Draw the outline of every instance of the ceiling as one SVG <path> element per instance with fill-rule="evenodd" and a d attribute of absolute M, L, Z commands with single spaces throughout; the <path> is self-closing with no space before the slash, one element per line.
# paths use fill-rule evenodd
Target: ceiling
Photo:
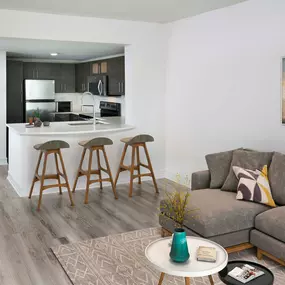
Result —
<path fill-rule="evenodd" d="M 165 23 L 173 21 L 207 12 L 213 10 L 236 4 L 248 0 L 79 0 L 51 0 L 47 1 L 31 0 L 0 0 L 0 9 L 21 10 L 25 11 L 72 15 L 97 17 L 102 18 L 107 18 L 139 21 Z"/>
<path fill-rule="evenodd" d="M 62 41 L 40 40 L 20 39 L 8 38 L 0 38 L 0 50 L 8 51 L 7 52 L 8 57 L 26 58 L 54 60 L 71 61 L 82 61 L 124 53 L 124 45 L 110 44 L 95 43 L 73 42 Z M 59 56 L 53 57 L 49 54 L 53 52 L 57 52 Z"/>

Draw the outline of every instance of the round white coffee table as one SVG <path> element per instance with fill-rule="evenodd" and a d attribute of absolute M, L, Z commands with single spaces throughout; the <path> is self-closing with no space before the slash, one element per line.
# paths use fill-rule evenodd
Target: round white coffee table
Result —
<path fill-rule="evenodd" d="M 226 251 L 223 247 L 212 241 L 197 237 L 187 237 L 187 241 L 190 257 L 188 261 L 184 263 L 176 263 L 171 260 L 169 256 L 170 251 L 171 247 L 170 243 L 172 239 L 171 237 L 169 238 L 162 238 L 155 241 L 148 245 L 145 251 L 145 255 L 155 268 L 161 272 L 160 279 L 158 284 L 161 285 L 163 281 L 165 274 L 176 276 L 180 276 L 185 278 L 185 284 L 188 285 L 190 284 L 190 278 L 208 276 L 211 284 L 212 285 L 214 284 L 212 274 L 217 273 L 226 267 L 228 262 L 228 255 Z M 212 247 L 216 248 L 217 254 L 217 259 L 215 263 L 197 261 L 196 257 L 198 246 L 203 246 Z"/>

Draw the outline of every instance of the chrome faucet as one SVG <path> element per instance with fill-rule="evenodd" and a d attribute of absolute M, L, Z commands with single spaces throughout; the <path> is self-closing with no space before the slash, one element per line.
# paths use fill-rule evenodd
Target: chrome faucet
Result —
<path fill-rule="evenodd" d="M 95 102 L 96 104 L 95 98 L 95 94 L 94 96 L 91 92 L 87 91 L 83 93 L 81 99 L 81 105 L 83 105 L 83 99 L 85 95 L 89 95 L 93 96 L 93 102 L 94 100 L 93 107 L 93 124 L 96 125 L 96 113 Z"/>

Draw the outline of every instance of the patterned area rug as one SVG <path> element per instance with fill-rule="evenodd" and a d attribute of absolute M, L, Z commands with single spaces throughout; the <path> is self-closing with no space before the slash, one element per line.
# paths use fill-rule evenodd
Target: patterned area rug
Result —
<path fill-rule="evenodd" d="M 157 285 L 159 279 L 160 273 L 154 269 L 145 257 L 144 250 L 149 243 L 161 237 L 160 234 L 160 228 L 151 228 L 130 232 L 79 242 L 72 244 L 65 244 L 52 249 L 65 271 L 74 285 Z M 235 254 L 231 254 L 229 260 L 239 259 L 262 263 L 275 274 L 275 285 L 283 285 L 285 281 L 285 269 L 274 262 L 266 258 L 259 262 L 256 257 L 254 248 Z M 166 276 L 163 283 L 165 285 L 184 285 L 184 279 L 178 277 Z M 191 279 L 191 284 L 200 285 L 209 285 L 208 277 Z M 215 284 L 219 285 L 223 284 L 219 279 L 217 275 L 213 276 Z"/>

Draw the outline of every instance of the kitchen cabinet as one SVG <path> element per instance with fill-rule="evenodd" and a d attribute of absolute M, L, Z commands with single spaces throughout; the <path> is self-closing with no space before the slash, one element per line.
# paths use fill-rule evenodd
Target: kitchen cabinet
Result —
<path fill-rule="evenodd" d="M 53 69 L 55 74 L 55 79 L 54 77 L 55 83 L 55 92 L 58 93 L 71 93 L 75 92 L 75 65 L 73 64 L 53 64 L 55 65 Z"/>
<path fill-rule="evenodd" d="M 53 75 L 52 71 L 53 65 L 52 63 L 48 63 L 32 62 L 24 62 L 24 79 L 33 79 L 52 80 L 53 78 L 52 74 Z"/>
<path fill-rule="evenodd" d="M 23 63 L 19 61 L 14 61 L 8 60 L 7 63 L 7 113 L 6 111 L 7 119 L 7 123 L 20 123 L 24 122 L 24 103 L 23 80 Z"/>
<path fill-rule="evenodd" d="M 106 60 L 102 61 L 94 62 L 91 64 L 91 73 L 92 75 L 101 74 L 107 74 L 108 72 L 108 61 Z"/>
<path fill-rule="evenodd" d="M 75 82 L 76 92 L 82 93 L 88 90 L 87 82 L 88 76 L 92 75 L 91 74 L 91 69 L 90 62 L 86 62 L 88 63 L 84 63 L 76 64 L 75 69 L 75 78 L 76 78 Z"/>
<path fill-rule="evenodd" d="M 48 63 L 35 62 L 24 62 L 24 79 L 28 79 L 51 80 L 55 80 L 55 93 L 70 93 L 75 92 L 75 65 L 73 64 Z"/>
<path fill-rule="evenodd" d="M 120 56 L 122 57 L 117 57 L 108 59 L 108 94 L 111 96 L 125 95 L 125 69 L 124 56 Z"/>

